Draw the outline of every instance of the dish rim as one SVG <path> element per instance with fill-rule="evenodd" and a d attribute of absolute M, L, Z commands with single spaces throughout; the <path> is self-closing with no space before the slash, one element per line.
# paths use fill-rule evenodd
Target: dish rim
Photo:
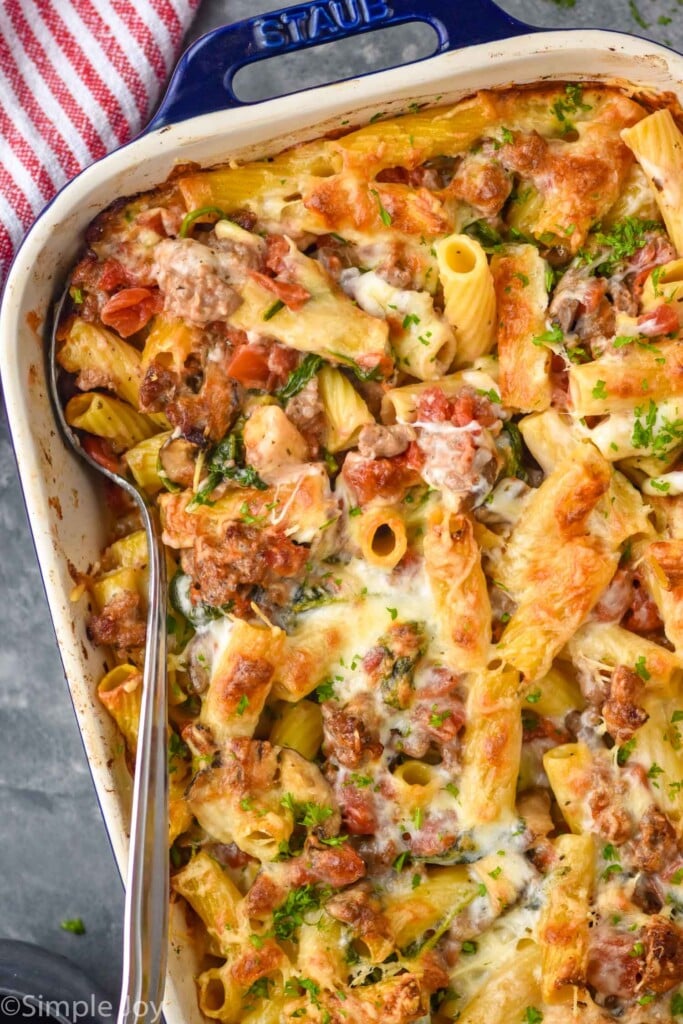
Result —
<path fill-rule="evenodd" d="M 127 851 L 126 794 L 114 789 L 125 777 L 111 756 L 113 734 L 91 688 L 96 658 L 83 647 L 83 615 L 73 616 L 66 585 L 72 542 L 67 543 L 62 510 L 55 505 L 64 499 L 69 483 L 77 482 L 94 498 L 93 479 L 78 465 L 71 465 L 64 449 L 60 454 L 66 468 L 51 496 L 48 465 L 56 454 L 54 429 L 44 427 L 53 418 L 44 381 L 42 326 L 49 324 L 49 307 L 66 269 L 71 265 L 82 229 L 106 203 L 93 199 L 113 182 L 117 185 L 114 197 L 141 190 L 123 184 L 133 167 L 144 180 L 143 165 L 171 167 L 181 154 L 218 145 L 225 133 L 212 136 L 226 114 L 219 110 L 147 132 L 85 169 L 61 190 L 29 231 L 10 270 L 0 311 L 0 366 L 11 438 L 30 526 L 64 670 L 101 810 L 119 870 L 124 873 Z M 439 84 L 448 79 L 458 99 L 480 88 L 538 81 L 612 79 L 644 83 L 653 75 L 663 81 L 655 87 L 662 92 L 665 80 L 683 103 L 683 56 L 659 44 L 616 31 L 578 29 L 541 31 L 446 52 L 416 63 L 231 110 L 228 114 L 232 136 L 251 140 L 233 150 L 272 153 L 319 134 L 339 116 L 351 112 L 359 125 L 367 122 L 379 103 L 388 109 L 424 95 L 434 107 Z M 193 984 L 171 956 L 164 1009 L 168 1024 L 204 1019 L 197 1009 Z M 55 232 L 68 232 L 68 238 L 55 265 L 44 266 L 55 245 Z M 604 58 L 605 68 L 585 71 L 586 55 L 596 52 Z M 518 75 L 499 83 L 491 83 L 491 77 L 515 67 Z M 633 76 L 614 74 L 617 65 L 633 64 Z M 551 57 L 556 70 L 534 71 Z M 163 178 L 156 170 L 146 187 L 153 188 Z M 43 417 L 34 434 L 34 417 L 37 407 Z M 205 165 L 220 163 L 217 157 L 207 157 Z M 273 137 L 272 123 L 281 130 Z M 23 385 L 28 368 L 28 388 Z"/>

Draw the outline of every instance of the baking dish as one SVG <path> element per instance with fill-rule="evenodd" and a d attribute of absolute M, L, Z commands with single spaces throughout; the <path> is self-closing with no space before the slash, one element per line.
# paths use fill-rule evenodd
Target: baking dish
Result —
<path fill-rule="evenodd" d="M 104 542 L 97 486 L 61 446 L 51 415 L 43 368 L 44 330 L 49 324 L 49 306 L 76 254 L 82 230 L 98 210 L 119 196 L 150 188 L 165 178 L 177 160 L 207 164 L 271 153 L 336 127 L 345 119 L 361 125 L 381 110 L 392 114 L 414 100 L 450 103 L 479 88 L 551 78 L 625 80 L 676 93 L 683 101 L 683 60 L 661 46 L 611 32 L 534 32 L 482 0 L 460 14 L 398 2 L 391 11 L 381 3 L 343 4 L 304 4 L 216 31 L 198 42 L 182 60 L 161 109 L 144 135 L 83 173 L 57 197 L 32 230 L 18 256 L 8 281 L 0 324 L 2 369 L 8 413 L 33 533 L 66 672 L 100 800 L 120 866 L 126 856 L 127 780 L 124 766 L 116 755 L 118 738 L 93 696 L 104 658 L 89 647 L 82 610 L 68 601 L 75 571 L 97 560 Z M 428 61 L 253 106 L 240 106 L 231 89 L 234 75 L 246 62 L 370 29 L 417 19 L 431 23 L 437 34 L 439 53 Z M 165 1012 L 169 1021 L 197 1019 L 191 945 L 177 920 L 172 937 L 178 954 L 171 957 Z M 230 139 L 225 138 L 227 108 Z"/>

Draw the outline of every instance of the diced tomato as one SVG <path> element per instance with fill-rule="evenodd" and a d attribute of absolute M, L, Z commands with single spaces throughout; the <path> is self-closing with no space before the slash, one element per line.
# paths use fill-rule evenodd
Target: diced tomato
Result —
<path fill-rule="evenodd" d="M 231 359 L 227 367 L 227 374 L 241 383 L 248 388 L 264 388 L 268 381 L 270 373 L 268 362 L 268 350 L 259 346 L 246 345 L 237 349 Z"/>
<path fill-rule="evenodd" d="M 638 329 L 641 334 L 650 337 L 665 335 L 678 330 L 679 324 L 677 311 L 669 304 L 662 304 L 654 309 L 638 317 Z"/>
<path fill-rule="evenodd" d="M 162 307 L 162 299 L 159 291 L 146 288 L 133 287 L 124 289 L 114 294 L 104 305 L 101 311 L 100 316 L 102 323 L 113 328 L 125 339 L 143 328 L 155 313 L 159 312 Z"/>
<path fill-rule="evenodd" d="M 107 478 L 103 478 L 103 489 L 105 501 L 114 519 L 118 520 L 129 514 L 132 510 L 134 506 L 132 500 L 124 489 Z"/>
<path fill-rule="evenodd" d="M 416 441 L 411 441 L 407 450 L 402 457 L 404 461 L 406 468 L 412 470 L 417 473 L 420 473 L 425 463 L 425 456 Z"/>
<path fill-rule="evenodd" d="M 102 265 L 97 286 L 101 290 L 107 292 L 112 292 L 115 288 L 130 284 L 132 283 L 124 266 L 117 259 L 110 258 Z"/>
<path fill-rule="evenodd" d="M 87 434 L 81 439 L 82 446 L 85 451 L 95 462 L 114 473 L 119 473 L 119 461 L 110 443 L 107 439 Z"/>
<path fill-rule="evenodd" d="M 472 388 L 465 386 L 456 394 L 449 398 L 438 385 L 426 388 L 419 398 L 417 408 L 417 419 L 428 422 L 449 422 L 458 427 L 463 427 L 476 420 L 484 426 L 489 426 L 496 422 L 496 416 L 487 397 L 478 395 Z"/>
<path fill-rule="evenodd" d="M 275 279 L 256 271 L 250 271 L 250 276 L 264 288 L 271 292 L 291 310 L 298 311 L 311 296 L 310 292 L 301 285 Z"/>
<path fill-rule="evenodd" d="M 405 454 L 391 458 L 366 459 L 352 452 L 345 460 L 343 471 L 345 481 L 353 489 L 359 505 L 364 505 L 378 496 L 388 501 L 401 501 L 408 489 L 422 482 L 415 470 L 411 469 L 405 459 Z"/>
<path fill-rule="evenodd" d="M 440 387 L 433 386 L 427 388 L 420 394 L 417 404 L 417 419 L 426 422 L 447 422 L 453 414 L 453 405 Z"/>
<path fill-rule="evenodd" d="M 266 236 L 266 256 L 265 267 L 274 274 L 280 273 L 284 268 L 284 259 L 290 251 L 290 246 L 288 240 L 282 235 L 275 234 Z"/>

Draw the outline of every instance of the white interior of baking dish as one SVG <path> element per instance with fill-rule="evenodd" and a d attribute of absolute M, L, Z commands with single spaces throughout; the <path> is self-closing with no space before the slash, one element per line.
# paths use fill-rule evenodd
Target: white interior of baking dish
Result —
<path fill-rule="evenodd" d="M 349 118 L 353 124 L 365 124 L 376 111 L 397 112 L 416 101 L 447 104 L 481 88 L 555 79 L 624 80 L 661 91 L 673 91 L 683 103 L 683 57 L 646 40 L 610 32 L 577 30 L 539 33 L 443 54 L 424 62 L 244 108 L 202 116 L 147 134 L 86 170 L 61 193 L 33 227 L 11 270 L 0 318 L 0 364 L 9 419 L 33 535 L 68 682 L 101 806 L 120 869 L 126 867 L 129 784 L 115 728 L 94 694 L 105 661 L 86 639 L 86 602 L 71 603 L 72 569 L 84 570 L 97 561 L 106 538 L 101 519 L 101 493 L 96 480 L 63 445 L 53 420 L 45 380 L 44 353 L 50 306 L 80 248 L 83 231 L 95 214 L 116 198 L 151 188 L 165 179 L 177 161 L 196 161 L 205 165 L 272 154 L 291 144 L 313 138 Z M 180 913 L 172 921 L 172 946 L 164 1011 L 168 1024 L 191 1024 L 199 1019 L 193 978 L 197 968 Z"/>

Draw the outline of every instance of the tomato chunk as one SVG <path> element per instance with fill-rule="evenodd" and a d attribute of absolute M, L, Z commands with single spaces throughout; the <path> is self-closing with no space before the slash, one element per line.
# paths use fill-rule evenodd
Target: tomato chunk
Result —
<path fill-rule="evenodd" d="M 268 362 L 268 351 L 262 347 L 246 345 L 237 349 L 231 359 L 227 367 L 227 374 L 241 383 L 248 388 L 264 388 L 268 381 L 270 373 Z"/>
<path fill-rule="evenodd" d="M 138 331 L 147 324 L 153 315 L 161 310 L 162 302 L 160 293 L 147 288 L 133 287 L 123 289 L 111 296 L 104 305 L 101 311 L 101 322 L 115 330 L 123 337 L 127 338 Z"/>
<path fill-rule="evenodd" d="M 119 473 L 119 461 L 110 443 L 107 439 L 90 434 L 86 434 L 82 439 L 82 446 L 85 451 L 95 462 L 114 473 Z"/>

